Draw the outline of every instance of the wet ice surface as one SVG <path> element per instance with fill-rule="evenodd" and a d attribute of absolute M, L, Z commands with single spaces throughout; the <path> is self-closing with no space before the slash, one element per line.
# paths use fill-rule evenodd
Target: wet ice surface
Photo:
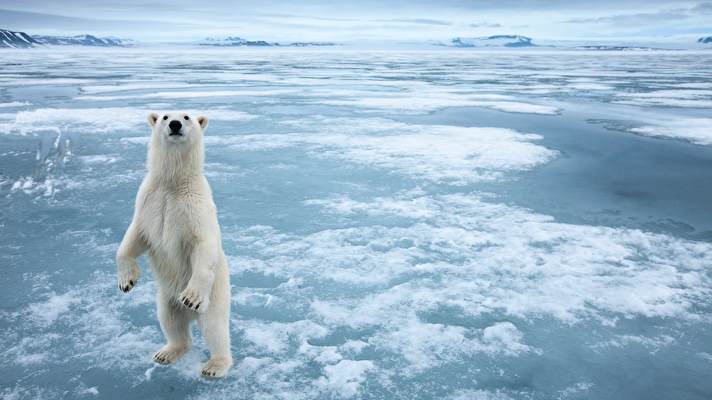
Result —
<path fill-rule="evenodd" d="M 515 53 L 425 52 L 403 53 L 201 50 L 114 50 L 103 53 L 78 52 L 6 51 L 0 77 L 0 218 L 2 396 L 12 398 L 289 398 L 607 399 L 612 398 L 706 399 L 712 395 L 711 244 L 712 157 L 709 106 L 711 99 L 710 53 Z M 206 172 L 214 192 L 233 278 L 232 340 L 236 366 L 224 381 L 206 382 L 197 377 L 207 352 L 198 334 L 194 349 L 174 367 L 154 366 L 150 356 L 163 343 L 154 308 L 155 284 L 148 269 L 129 296 L 115 289 L 114 253 L 131 216 L 134 196 L 143 175 L 148 133 L 144 115 L 150 110 L 193 109 L 212 118 L 206 137 Z"/>

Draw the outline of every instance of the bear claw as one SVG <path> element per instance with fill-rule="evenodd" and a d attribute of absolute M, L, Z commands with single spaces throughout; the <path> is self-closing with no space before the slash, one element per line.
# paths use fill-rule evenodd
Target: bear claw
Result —
<path fill-rule="evenodd" d="M 205 309 L 205 305 L 207 304 L 207 299 L 202 296 L 196 291 L 187 287 L 179 296 L 179 302 L 188 308 L 197 311 L 199 310 L 201 305 L 204 305 L 203 309 Z"/>
<path fill-rule="evenodd" d="M 138 279 L 139 273 L 138 268 L 133 268 L 125 270 L 120 268 L 118 276 L 118 287 L 122 292 L 127 293 L 136 285 Z"/>
<path fill-rule="evenodd" d="M 201 371 L 201 375 L 206 378 L 220 378 L 226 375 L 232 364 L 232 359 L 211 359 L 206 362 Z"/>
<path fill-rule="evenodd" d="M 153 356 L 154 361 L 160 364 L 170 364 L 174 362 L 184 354 L 187 352 L 188 348 L 183 348 L 170 346 L 166 345 L 157 352 Z"/>

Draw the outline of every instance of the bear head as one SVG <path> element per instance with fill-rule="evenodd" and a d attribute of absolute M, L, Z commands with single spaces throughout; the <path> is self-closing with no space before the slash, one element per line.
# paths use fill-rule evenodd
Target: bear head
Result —
<path fill-rule="evenodd" d="M 196 118 L 182 112 L 169 112 L 161 114 L 151 113 L 148 116 L 148 121 L 153 133 L 155 139 L 161 144 L 171 146 L 187 145 L 202 141 L 202 135 L 208 124 L 208 117 L 200 116 Z"/>

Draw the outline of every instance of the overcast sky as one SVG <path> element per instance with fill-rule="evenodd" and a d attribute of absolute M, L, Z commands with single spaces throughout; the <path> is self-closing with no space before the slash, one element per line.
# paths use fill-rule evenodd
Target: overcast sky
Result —
<path fill-rule="evenodd" d="M 232 35 L 254 40 L 261 39 L 273 41 L 294 40 L 326 40 L 331 41 L 378 40 L 414 41 L 447 39 L 458 36 L 477 36 L 497 34 L 521 34 L 540 39 L 575 39 L 676 40 L 712 34 L 712 2 L 619 0 L 577 1 L 509 0 L 481 1 L 449 0 L 428 1 L 414 0 L 376 1 L 367 0 L 341 1 L 318 0 L 300 1 L 224 1 L 150 0 L 144 1 L 128 0 L 62 1 L 32 0 L 12 1 L 0 0 L 0 28 L 26 31 L 33 34 L 74 34 L 87 33 L 125 37 L 145 41 L 180 41 Z"/>

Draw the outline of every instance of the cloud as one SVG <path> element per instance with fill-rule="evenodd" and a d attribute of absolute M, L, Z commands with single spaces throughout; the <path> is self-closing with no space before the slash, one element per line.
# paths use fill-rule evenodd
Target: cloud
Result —
<path fill-rule="evenodd" d="M 0 9 L 0 28 L 25 31 L 31 34 L 81 34 L 85 33 L 104 34 L 123 34 L 128 30 L 136 29 L 171 30 L 196 28 L 193 24 L 184 22 L 170 23 L 158 21 L 130 19 L 104 19 L 92 17 L 72 17 L 47 13 L 20 11 Z"/>
<path fill-rule="evenodd" d="M 712 3 L 711 2 L 700 3 L 690 8 L 665 9 L 654 12 L 619 14 L 596 17 L 574 18 L 561 22 L 566 23 L 588 23 L 599 24 L 622 25 L 642 25 L 659 22 L 671 22 L 685 20 L 695 16 L 701 15 L 712 14 Z"/>
<path fill-rule="evenodd" d="M 706 3 L 702 3 L 698 4 L 690 9 L 690 12 L 698 14 L 702 14 L 704 15 L 708 14 L 712 14 L 712 3 L 708 2 L 704 2 Z"/>
<path fill-rule="evenodd" d="M 614 25 L 623 24 L 642 24 L 656 22 L 676 20 L 683 20 L 689 17 L 686 13 L 674 12 L 658 12 L 656 13 L 623 14 L 591 18 L 575 18 L 562 22 L 569 23 L 589 23 L 610 24 Z"/>
<path fill-rule="evenodd" d="M 483 21 L 484 22 L 480 22 L 469 24 L 469 27 L 474 28 L 499 28 L 503 26 L 499 23 L 495 23 Z"/>
<path fill-rule="evenodd" d="M 390 21 L 397 22 L 402 22 L 418 24 L 433 25 L 448 26 L 453 24 L 449 22 L 442 20 L 431 19 L 419 18 L 415 18 L 413 19 L 395 19 Z"/>

